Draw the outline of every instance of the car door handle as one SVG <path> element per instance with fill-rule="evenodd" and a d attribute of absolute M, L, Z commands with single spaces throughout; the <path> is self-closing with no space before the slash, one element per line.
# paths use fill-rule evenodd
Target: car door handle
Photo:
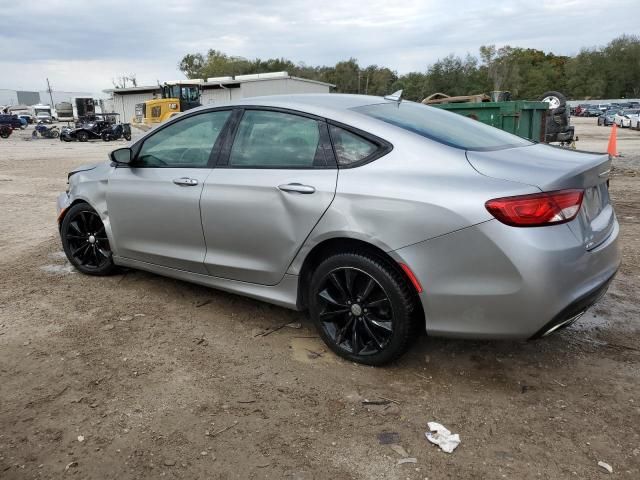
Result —
<path fill-rule="evenodd" d="M 315 187 L 298 183 L 290 183 L 288 184 L 283 184 L 278 186 L 278 189 L 285 192 L 293 193 L 308 194 L 312 194 L 316 191 Z"/>
<path fill-rule="evenodd" d="M 186 177 L 182 177 L 173 180 L 173 183 L 177 185 L 184 186 L 194 186 L 198 185 L 198 180 L 193 178 Z"/>

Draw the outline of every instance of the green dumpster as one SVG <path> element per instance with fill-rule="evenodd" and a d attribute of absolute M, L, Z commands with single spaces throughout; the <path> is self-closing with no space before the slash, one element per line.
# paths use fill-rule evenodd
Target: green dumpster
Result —
<path fill-rule="evenodd" d="M 431 104 L 430 106 L 443 109 L 469 117 L 527 139 L 541 142 L 545 142 L 546 118 L 549 104 L 545 102 L 529 101 L 506 101 L 504 102 L 457 103 Z"/>

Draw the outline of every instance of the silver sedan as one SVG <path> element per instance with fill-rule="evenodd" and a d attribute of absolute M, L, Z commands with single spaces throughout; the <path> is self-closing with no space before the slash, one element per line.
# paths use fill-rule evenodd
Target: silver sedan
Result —
<path fill-rule="evenodd" d="M 106 275 L 121 267 L 140 269 L 236 293 L 309 313 L 325 343 L 337 354 L 357 362 L 380 365 L 399 357 L 421 330 L 435 336 L 524 339 L 543 336 L 573 322 L 604 294 L 619 265 L 618 226 L 608 191 L 609 158 L 605 155 L 575 152 L 534 143 L 458 115 L 416 103 L 369 96 L 320 94 L 264 97 L 191 110 L 147 133 L 128 148 L 115 149 L 107 162 L 74 170 L 69 175 L 69 190 L 58 197 L 58 219 L 63 247 L 71 263 L 84 274 Z"/>

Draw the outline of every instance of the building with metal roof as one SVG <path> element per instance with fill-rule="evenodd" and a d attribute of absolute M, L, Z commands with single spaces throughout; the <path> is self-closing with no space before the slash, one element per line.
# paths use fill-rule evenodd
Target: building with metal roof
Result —
<path fill-rule="evenodd" d="M 285 72 L 274 72 L 257 74 L 218 77 L 196 80 L 182 80 L 166 83 L 197 84 L 201 86 L 201 101 L 202 105 L 220 104 L 239 99 L 258 96 L 303 93 L 328 93 L 335 85 L 323 82 L 292 76 Z M 114 112 L 119 113 L 123 121 L 131 121 L 135 114 L 135 105 L 152 99 L 161 95 L 161 87 L 157 85 L 109 89 L 103 91 L 112 97 L 105 102 L 105 108 Z"/>

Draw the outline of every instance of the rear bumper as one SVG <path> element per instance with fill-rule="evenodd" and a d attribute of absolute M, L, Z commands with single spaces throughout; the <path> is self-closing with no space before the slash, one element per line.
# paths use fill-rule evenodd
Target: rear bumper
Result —
<path fill-rule="evenodd" d="M 562 320 L 569 320 L 592 304 L 603 292 L 620 265 L 618 240 L 619 228 L 616 220 L 608 238 L 595 249 L 588 251 L 567 225 L 538 228 L 515 228 L 507 226 L 494 220 L 391 252 L 397 261 L 408 264 L 424 288 L 420 296 L 426 319 L 426 330 L 430 335 L 466 338 L 499 338 L 528 339 L 545 333 Z"/>
<path fill-rule="evenodd" d="M 598 286 L 573 302 L 558 314 L 548 323 L 535 334 L 533 335 L 532 339 L 541 338 L 566 327 L 572 324 L 580 318 L 589 308 L 595 304 L 605 295 L 612 280 L 615 274 Z"/>

